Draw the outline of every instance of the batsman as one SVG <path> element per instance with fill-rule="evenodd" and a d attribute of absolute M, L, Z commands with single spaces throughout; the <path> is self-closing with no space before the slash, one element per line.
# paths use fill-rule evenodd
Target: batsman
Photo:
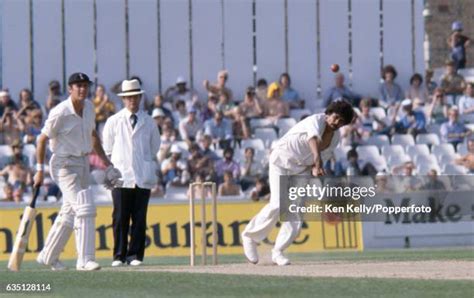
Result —
<path fill-rule="evenodd" d="M 257 243 L 265 239 L 274 227 L 279 217 L 280 205 L 280 200 L 289 198 L 280 198 L 280 175 L 306 175 L 325 176 L 323 165 L 332 156 L 334 148 L 338 145 L 340 138 L 339 128 L 350 123 L 356 114 L 348 101 L 340 100 L 332 103 L 328 106 L 324 113 L 309 116 L 292 127 L 274 146 L 270 155 L 269 177 L 270 189 L 270 201 L 247 225 L 242 234 L 244 253 L 249 262 L 254 264 L 258 263 Z M 288 247 L 298 235 L 302 225 L 302 221 L 288 221 L 282 223 L 281 227 L 272 250 L 272 262 L 281 266 L 290 264 L 289 259 L 282 252 Z"/>
<path fill-rule="evenodd" d="M 77 270 L 91 271 L 100 269 L 100 265 L 95 260 L 95 226 L 96 208 L 89 187 L 89 166 L 88 155 L 93 149 L 107 166 L 105 183 L 111 186 L 120 182 L 121 174 L 112 164 L 105 154 L 95 130 L 95 113 L 91 102 L 87 100 L 91 83 L 88 76 L 83 73 L 73 73 L 68 80 L 68 87 L 69 97 L 52 109 L 37 140 L 37 158 L 36 173 L 34 177 L 34 185 L 39 186 L 43 183 L 45 154 L 47 140 L 52 154 L 50 161 L 50 173 L 52 178 L 61 190 L 63 195 L 62 206 L 47 237 L 45 244 L 37 259 L 38 263 L 49 266 L 54 270 L 62 270 L 67 269 L 58 258 L 74 230 L 78 257 L 76 266 Z"/>

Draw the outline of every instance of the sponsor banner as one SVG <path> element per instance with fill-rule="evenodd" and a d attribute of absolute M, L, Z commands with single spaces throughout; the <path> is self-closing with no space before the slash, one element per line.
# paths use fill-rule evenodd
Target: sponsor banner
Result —
<path fill-rule="evenodd" d="M 189 208 L 187 204 L 177 203 L 150 204 L 148 211 L 146 238 L 146 256 L 188 256 L 190 247 L 189 238 Z M 314 252 L 337 249 L 344 250 L 363 250 L 362 225 L 349 218 L 329 216 L 326 220 L 318 222 L 305 222 L 300 234 L 289 249 L 288 252 Z M 218 254 L 242 254 L 240 235 L 247 223 L 264 205 L 260 203 L 248 202 L 219 202 L 218 207 Z M 58 213 L 59 207 L 40 207 L 33 226 L 25 256 L 26 261 L 34 259 L 43 246 L 48 232 Z M 113 239 L 112 230 L 112 206 L 98 206 L 96 224 L 96 254 L 98 258 L 112 258 Z M 7 260 L 13 244 L 23 211 L 23 207 L 13 209 L 0 209 L 0 260 Z M 200 213 L 200 208 L 196 206 L 196 251 L 199 255 L 201 250 Z M 70 239 L 61 257 L 63 259 L 72 259 L 76 256 L 74 239 Z M 211 206 L 207 205 L 207 230 L 208 255 L 211 251 L 212 235 L 212 228 L 210 218 Z M 264 240 L 262 245 L 272 245 L 279 229 L 274 229 L 268 238 Z"/>

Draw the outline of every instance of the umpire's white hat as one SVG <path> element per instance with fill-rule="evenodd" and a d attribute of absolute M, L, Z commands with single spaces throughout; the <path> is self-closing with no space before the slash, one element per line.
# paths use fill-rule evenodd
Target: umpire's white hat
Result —
<path fill-rule="evenodd" d="M 122 82 L 121 89 L 122 92 L 116 95 L 123 97 L 126 96 L 131 96 L 136 95 L 143 94 L 145 91 L 141 89 L 141 87 L 139 81 L 135 79 L 131 80 L 125 80 Z"/>

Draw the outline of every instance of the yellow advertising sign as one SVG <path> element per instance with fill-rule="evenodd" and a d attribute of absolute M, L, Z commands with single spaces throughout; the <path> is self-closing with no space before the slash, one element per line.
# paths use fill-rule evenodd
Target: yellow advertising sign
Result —
<path fill-rule="evenodd" d="M 187 204 L 181 203 L 173 204 L 152 204 L 148 207 L 146 249 L 145 256 L 189 256 L 189 208 Z M 353 250 L 363 250 L 361 222 L 346 221 L 330 218 L 323 222 L 305 222 L 300 234 L 288 251 L 293 252 L 313 252 L 338 249 Z M 248 202 L 218 202 L 218 254 L 242 254 L 240 235 L 245 226 L 254 215 L 264 206 L 260 203 Z M 30 237 L 27 252 L 25 256 L 25 260 L 33 260 L 44 244 L 48 232 L 60 208 L 39 207 Z M 96 224 L 96 254 L 98 258 L 112 258 L 113 239 L 112 228 L 112 206 L 98 206 Z M 11 251 L 18 227 L 23 209 L 0 209 L 0 260 L 7 260 Z M 76 256 L 74 240 L 70 240 L 61 256 L 62 259 L 72 259 Z M 196 208 L 196 238 L 197 252 L 200 253 L 200 208 Z M 212 229 L 210 217 L 210 204 L 207 208 L 207 227 L 208 247 L 211 248 L 212 238 Z M 263 243 L 272 244 L 278 231 L 276 228 Z"/>

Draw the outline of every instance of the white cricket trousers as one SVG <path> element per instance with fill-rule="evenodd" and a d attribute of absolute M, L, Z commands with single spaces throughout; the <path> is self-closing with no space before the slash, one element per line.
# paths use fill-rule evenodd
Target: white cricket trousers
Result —
<path fill-rule="evenodd" d="M 269 170 L 270 198 L 270 202 L 262 208 L 260 212 L 254 217 L 252 219 L 243 231 L 242 235 L 248 237 L 257 242 L 259 242 L 266 238 L 275 226 L 279 218 L 280 206 L 280 175 L 290 175 L 289 171 L 280 167 L 270 163 Z M 276 253 L 281 252 L 291 245 L 291 244 L 298 235 L 301 229 L 302 223 L 301 221 L 281 222 L 281 227 L 277 236 L 273 250 Z"/>

